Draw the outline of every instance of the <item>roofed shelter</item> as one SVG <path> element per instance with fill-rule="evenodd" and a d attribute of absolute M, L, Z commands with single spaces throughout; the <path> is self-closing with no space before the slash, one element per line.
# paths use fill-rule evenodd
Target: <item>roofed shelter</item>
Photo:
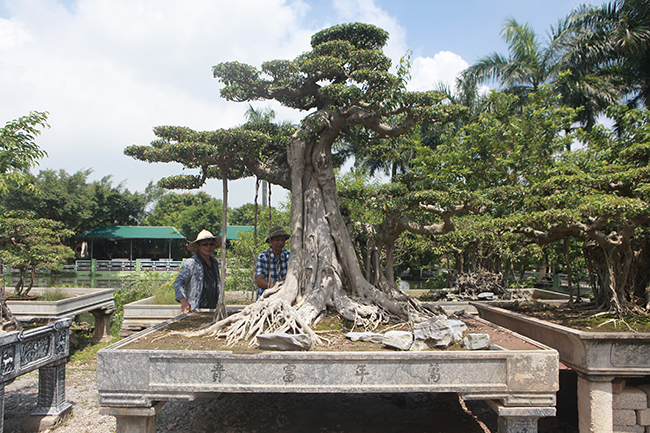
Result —
<path fill-rule="evenodd" d="M 255 226 L 227 226 L 226 237 L 226 241 L 238 240 L 239 236 L 239 232 L 253 232 Z M 219 237 L 223 237 L 222 236 L 221 230 L 218 234 Z"/>
<path fill-rule="evenodd" d="M 133 240 L 145 239 L 150 240 L 168 240 L 169 252 L 169 257 L 171 260 L 171 240 L 187 240 L 186 236 L 180 231 L 174 227 L 168 226 L 105 226 L 103 227 L 97 227 L 74 236 L 77 238 L 90 239 L 91 243 L 90 252 L 90 257 L 93 258 L 93 243 L 94 239 L 128 239 L 130 242 L 130 255 L 129 259 L 133 261 Z"/>

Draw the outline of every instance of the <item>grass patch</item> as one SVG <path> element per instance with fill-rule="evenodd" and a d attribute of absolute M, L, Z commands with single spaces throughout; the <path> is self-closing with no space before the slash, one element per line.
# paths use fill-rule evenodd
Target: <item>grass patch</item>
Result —
<path fill-rule="evenodd" d="M 90 341 L 94 334 L 94 316 L 89 313 L 83 313 L 77 316 L 71 325 L 70 330 L 72 336 L 71 340 L 74 340 L 74 344 L 71 343 L 70 348 L 69 361 L 86 362 L 92 359 L 96 358 L 97 351 L 119 340 L 116 336 L 109 342 L 90 343 Z"/>
<path fill-rule="evenodd" d="M 109 342 L 99 342 L 94 344 L 87 342 L 85 345 L 81 346 L 77 349 L 71 351 L 68 361 L 72 362 L 86 362 L 92 359 L 95 359 L 99 350 L 110 345 L 119 340 L 119 338 L 115 337 Z"/>
<path fill-rule="evenodd" d="M 156 305 L 173 305 L 178 303 L 175 299 L 175 294 L 173 286 L 173 279 L 162 284 L 156 285 L 152 288 L 152 294 L 154 297 L 153 303 Z"/>
<path fill-rule="evenodd" d="M 549 305 L 538 301 L 527 301 L 523 302 L 515 302 L 511 305 L 505 304 L 498 306 L 526 315 L 575 329 L 591 332 L 650 332 L 650 316 L 636 316 L 632 315 L 620 316 L 591 309 L 592 303 L 576 304 L 572 307 L 567 304 L 556 306 Z"/>
<path fill-rule="evenodd" d="M 39 297 L 38 301 L 45 301 L 52 302 L 59 301 L 71 297 L 65 293 L 61 288 L 53 288 L 55 289 L 44 290 Z"/>

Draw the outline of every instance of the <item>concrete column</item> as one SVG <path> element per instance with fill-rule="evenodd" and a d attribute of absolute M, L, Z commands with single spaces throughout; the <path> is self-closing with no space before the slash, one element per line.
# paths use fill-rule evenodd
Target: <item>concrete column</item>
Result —
<path fill-rule="evenodd" d="M 579 429 L 580 433 L 613 433 L 613 400 L 612 381 L 615 377 L 607 376 L 600 376 L 586 375 L 578 373 L 577 395 L 578 403 Z"/>
<path fill-rule="evenodd" d="M 93 336 L 90 341 L 92 343 L 103 342 L 107 342 L 111 340 L 110 327 L 110 320 L 111 314 L 117 309 L 113 308 L 109 308 L 105 309 L 99 309 L 91 311 L 95 319 L 95 327 Z"/>
<path fill-rule="evenodd" d="M 159 402 L 156 406 L 152 407 L 134 408 L 112 407 L 104 407 L 100 408 L 100 414 L 111 415 L 116 417 L 116 433 L 156 433 L 156 421 L 155 417 L 157 412 L 161 409 L 165 402 Z"/>
<path fill-rule="evenodd" d="M 65 378 L 66 358 L 39 368 L 39 384 L 38 401 L 36 409 L 27 417 L 22 422 L 22 431 L 39 431 L 53 428 L 60 424 L 62 420 L 68 417 L 72 411 L 72 404 L 66 401 L 65 396 Z"/>

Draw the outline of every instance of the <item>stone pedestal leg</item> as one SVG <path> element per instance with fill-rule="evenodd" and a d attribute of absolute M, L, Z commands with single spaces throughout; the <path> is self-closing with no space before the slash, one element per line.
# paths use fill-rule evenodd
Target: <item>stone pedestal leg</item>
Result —
<path fill-rule="evenodd" d="M 5 385 L 4 383 L 0 385 L 0 432 L 4 432 L 4 414 L 5 392 Z"/>
<path fill-rule="evenodd" d="M 577 389 L 579 425 L 579 431 L 582 433 L 613 433 L 613 400 L 612 381 L 615 377 L 605 376 L 594 376 L 584 375 L 579 373 Z"/>
<path fill-rule="evenodd" d="M 70 402 L 65 401 L 65 374 L 66 360 L 63 359 L 39 368 L 39 382 L 38 403 L 36 409 L 27 417 L 22 422 L 22 427 L 23 431 L 38 431 L 48 429 L 56 426 L 72 412 L 72 406 Z"/>
<path fill-rule="evenodd" d="M 159 402 L 155 407 L 139 408 L 101 407 L 99 412 L 102 414 L 115 416 L 116 420 L 116 433 L 156 433 L 156 421 L 155 417 L 157 412 L 161 409 L 165 402 Z"/>
<path fill-rule="evenodd" d="M 555 407 L 515 407 L 505 406 L 496 400 L 486 401 L 499 416 L 498 425 L 498 433 L 538 433 L 538 428 L 537 423 L 538 419 L 542 417 L 555 416 L 556 412 Z"/>
<path fill-rule="evenodd" d="M 506 417 L 500 416 L 498 420 L 498 433 L 537 433 L 538 431 L 537 424 L 538 418 L 520 417 Z"/>
<path fill-rule="evenodd" d="M 111 314 L 116 310 L 113 308 L 111 309 L 99 309 L 91 311 L 95 319 L 95 327 L 93 336 L 90 340 L 91 343 L 103 342 L 107 342 L 111 340 L 110 327 L 110 320 Z"/>

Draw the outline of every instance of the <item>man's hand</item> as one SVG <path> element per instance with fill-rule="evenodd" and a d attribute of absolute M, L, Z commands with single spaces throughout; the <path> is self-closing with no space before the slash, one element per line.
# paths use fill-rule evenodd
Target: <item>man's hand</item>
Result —
<path fill-rule="evenodd" d="M 181 308 L 181 313 L 186 313 L 191 312 L 191 307 L 187 299 L 184 298 L 180 300 Z"/>

